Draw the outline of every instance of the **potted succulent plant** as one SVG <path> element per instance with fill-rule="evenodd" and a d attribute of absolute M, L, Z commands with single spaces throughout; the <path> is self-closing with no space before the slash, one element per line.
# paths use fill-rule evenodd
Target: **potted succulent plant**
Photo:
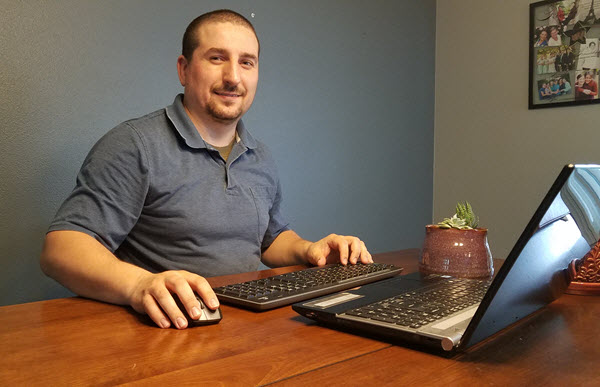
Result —
<path fill-rule="evenodd" d="M 487 239 L 487 228 L 479 228 L 479 219 L 474 213 L 471 205 L 467 202 L 459 202 L 456 207 L 456 212 L 451 218 L 446 218 L 436 225 L 427 225 L 425 238 L 419 264 L 419 268 L 422 273 L 429 274 L 435 273 L 465 278 L 481 278 L 493 276 L 493 262 Z"/>

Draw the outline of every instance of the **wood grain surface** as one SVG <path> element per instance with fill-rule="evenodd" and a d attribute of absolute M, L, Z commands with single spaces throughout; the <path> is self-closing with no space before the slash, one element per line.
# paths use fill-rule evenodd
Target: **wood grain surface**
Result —
<path fill-rule="evenodd" d="M 287 385 L 525 385 L 533 383 L 547 385 L 596 385 L 596 362 L 600 354 L 598 335 L 594 332 L 600 318 L 600 302 L 597 297 L 565 295 L 544 309 L 463 353 L 448 357 L 410 347 L 328 329 L 298 315 L 288 306 L 260 313 L 222 305 L 223 319 L 220 324 L 181 330 L 156 328 L 148 318 L 128 308 L 76 297 L 0 307 L 0 353 L 3 359 L 0 369 L 0 385 L 116 385 L 124 383 L 138 385 L 234 385 L 249 386 L 269 384 Z M 393 263 L 405 267 L 405 274 L 417 269 L 418 250 L 413 249 L 375 255 L 375 261 Z M 303 268 L 295 266 L 208 279 L 212 287 L 259 278 Z"/>

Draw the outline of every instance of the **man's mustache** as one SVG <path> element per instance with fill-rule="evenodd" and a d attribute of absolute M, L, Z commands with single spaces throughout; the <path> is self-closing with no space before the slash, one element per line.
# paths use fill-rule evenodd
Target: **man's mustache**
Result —
<path fill-rule="evenodd" d="M 230 86 L 224 85 L 213 89 L 213 92 L 223 94 L 223 93 L 228 94 L 236 94 L 242 96 L 246 95 L 246 91 L 237 87 L 238 86 Z"/>

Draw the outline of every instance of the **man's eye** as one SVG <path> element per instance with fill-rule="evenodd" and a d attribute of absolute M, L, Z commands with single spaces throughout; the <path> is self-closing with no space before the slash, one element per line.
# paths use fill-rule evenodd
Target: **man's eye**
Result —
<path fill-rule="evenodd" d="M 224 59 L 223 57 L 215 56 L 209 58 L 211 59 L 209 60 L 214 61 L 223 61 Z"/>

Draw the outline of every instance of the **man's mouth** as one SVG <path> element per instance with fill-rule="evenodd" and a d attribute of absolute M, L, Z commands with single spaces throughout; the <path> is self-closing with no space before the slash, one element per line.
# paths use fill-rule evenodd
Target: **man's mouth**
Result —
<path fill-rule="evenodd" d="M 214 93 L 220 96 L 227 97 L 236 98 L 234 97 L 239 97 L 243 96 L 243 93 L 237 92 L 238 91 L 234 92 L 228 91 L 215 90 Z"/>

